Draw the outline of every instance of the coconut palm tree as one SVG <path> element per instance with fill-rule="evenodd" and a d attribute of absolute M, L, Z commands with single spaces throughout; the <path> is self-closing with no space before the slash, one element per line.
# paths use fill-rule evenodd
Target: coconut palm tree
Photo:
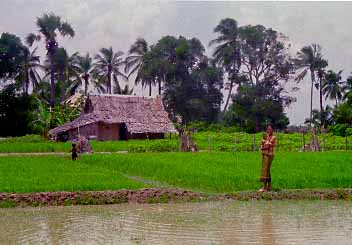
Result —
<path fill-rule="evenodd" d="M 55 93 L 55 70 L 53 60 L 53 58 L 58 47 L 57 36 L 60 35 L 64 37 L 67 36 L 74 37 L 74 31 L 70 24 L 60 19 L 62 18 L 52 13 L 49 13 L 37 18 L 36 24 L 39 29 L 39 33 L 37 34 L 31 33 L 26 37 L 26 41 L 29 46 L 32 46 L 35 41 L 40 41 L 43 36 L 45 39 L 45 43 L 48 57 L 51 65 L 50 68 L 50 103 L 52 107 L 54 105 L 55 97 L 54 99 Z"/>
<path fill-rule="evenodd" d="M 229 82 L 228 87 L 229 91 L 224 108 L 224 113 L 227 109 L 232 93 L 233 88 L 236 82 L 238 82 L 239 72 L 241 65 L 240 45 L 239 38 L 239 30 L 238 25 L 236 20 L 228 18 L 221 20 L 219 24 L 215 27 L 214 32 L 218 33 L 218 37 L 214 40 L 210 41 L 209 46 L 216 45 L 213 55 L 215 63 L 223 67 L 227 74 Z"/>
<path fill-rule="evenodd" d="M 65 48 L 59 47 L 52 58 L 52 63 L 49 58 L 45 61 L 44 66 L 46 69 L 46 73 L 45 77 L 51 77 L 51 67 L 53 67 L 55 71 L 54 75 L 55 81 L 65 83 L 65 87 L 70 88 L 66 91 L 68 95 L 72 95 L 76 92 L 80 78 L 79 68 L 78 61 L 79 55 L 77 51 L 71 55 L 68 54 Z"/>
<path fill-rule="evenodd" d="M 313 105 L 313 89 L 316 83 L 316 78 L 318 70 L 321 69 L 325 68 L 327 65 L 327 61 L 322 58 L 321 48 L 320 45 L 316 44 L 312 44 L 308 46 L 304 46 L 297 54 L 297 58 L 295 60 L 298 69 L 302 70 L 301 71 L 296 78 L 296 82 L 299 82 L 303 80 L 308 73 L 309 72 L 310 72 L 311 80 L 311 85 L 310 108 L 310 121 L 312 121 Z"/>
<path fill-rule="evenodd" d="M 40 58 L 37 54 L 36 56 L 36 52 L 36 48 L 31 51 L 29 49 L 25 49 L 24 52 L 24 58 L 22 63 L 21 64 L 21 70 L 17 77 L 14 79 L 20 82 L 23 88 L 24 93 L 27 94 L 29 89 L 30 84 L 31 84 L 33 89 L 36 87 L 41 79 L 38 70 L 43 68 L 40 64 Z"/>
<path fill-rule="evenodd" d="M 343 82 L 340 80 L 342 79 L 341 75 L 343 71 L 341 69 L 338 73 L 333 72 L 335 71 L 329 70 L 325 76 L 325 80 L 323 86 L 323 94 L 325 95 L 325 99 L 330 98 L 328 99 L 335 100 L 336 106 L 340 103 L 339 102 L 343 97 Z"/>
<path fill-rule="evenodd" d="M 125 72 L 128 73 L 128 77 L 133 74 L 137 73 L 135 80 L 135 85 L 142 84 L 143 88 L 149 85 L 149 96 L 151 96 L 151 88 L 155 83 L 155 79 L 148 76 L 148 80 L 144 78 L 146 78 L 146 68 L 146 62 L 151 59 L 147 59 L 150 55 L 151 49 L 148 45 L 147 41 L 142 38 L 138 38 L 135 43 L 131 45 L 130 49 L 126 58 Z M 158 86 L 159 96 L 161 93 L 161 84 L 162 80 L 158 78 Z M 150 68 L 149 71 L 148 73 L 150 73 Z"/>
<path fill-rule="evenodd" d="M 328 105 L 327 104 L 326 108 L 321 111 L 315 109 L 314 111 L 313 109 L 313 116 L 311 121 L 308 117 L 305 121 L 305 123 L 311 123 L 313 124 L 315 128 L 321 127 L 321 129 L 322 131 L 322 128 L 326 128 L 327 125 L 331 125 L 333 121 L 333 117 L 332 108 Z"/>
<path fill-rule="evenodd" d="M 315 86 L 319 91 L 319 98 L 320 112 L 324 111 L 323 110 L 323 97 L 322 86 L 325 78 L 326 72 L 323 68 L 319 68 L 317 72 L 317 76 L 318 80 L 315 85 Z"/>
<path fill-rule="evenodd" d="M 148 44 L 146 40 L 142 38 L 138 38 L 135 42 L 136 43 L 132 44 L 128 52 L 128 56 L 126 58 L 125 72 L 128 73 L 128 76 L 138 71 L 141 67 L 144 55 L 150 50 L 148 46 Z"/>
<path fill-rule="evenodd" d="M 125 65 L 125 60 L 122 58 L 123 52 L 118 50 L 115 54 L 111 46 L 110 48 L 104 48 L 100 49 L 100 53 L 95 56 L 96 61 L 94 65 L 94 76 L 98 79 L 96 85 L 100 91 L 106 92 L 110 94 L 112 93 L 113 83 L 118 84 L 119 82 L 118 77 L 122 77 L 123 79 L 127 80 L 127 76 L 120 71 L 121 66 Z"/>
<path fill-rule="evenodd" d="M 160 60 L 159 58 L 155 56 L 155 52 L 151 51 L 152 52 L 147 52 L 143 57 L 140 68 L 135 79 L 135 85 L 137 85 L 141 84 L 142 88 L 150 87 L 149 88 L 149 96 L 153 95 L 152 94 L 152 87 L 156 85 L 159 78 L 160 82 L 159 84 L 161 84 L 160 73 L 162 73 L 162 68 L 158 65 L 160 64 Z M 159 94 L 161 94 L 161 86 L 159 86 Z"/>
<path fill-rule="evenodd" d="M 343 91 L 344 97 L 343 95 L 343 100 L 346 100 L 348 97 L 352 98 L 352 76 L 350 76 L 346 79 L 345 84 L 343 87 Z"/>
<path fill-rule="evenodd" d="M 132 94 L 134 89 L 132 88 L 130 89 L 128 84 L 127 83 L 123 89 L 119 86 L 115 86 L 114 89 L 114 94 L 129 95 L 131 95 Z"/>
<path fill-rule="evenodd" d="M 78 62 L 78 52 L 76 52 L 71 55 L 70 56 L 64 48 L 58 48 L 52 59 L 53 66 L 49 58 L 44 61 L 44 66 L 45 74 L 42 83 L 39 84 L 39 88 L 34 91 L 39 94 L 45 99 L 49 94 L 49 104 L 51 105 L 50 101 L 50 97 L 51 87 L 48 83 L 48 80 L 51 76 L 51 68 L 53 67 L 55 71 L 54 76 L 55 81 L 54 100 L 54 104 L 61 103 L 76 92 L 79 83 L 80 77 Z"/>
<path fill-rule="evenodd" d="M 78 71 L 80 75 L 80 79 L 77 80 L 76 86 L 82 86 L 84 80 L 84 95 L 87 96 L 88 92 L 89 81 L 93 70 L 93 61 L 92 56 L 91 58 L 88 52 L 85 56 L 79 56 L 77 60 Z"/>

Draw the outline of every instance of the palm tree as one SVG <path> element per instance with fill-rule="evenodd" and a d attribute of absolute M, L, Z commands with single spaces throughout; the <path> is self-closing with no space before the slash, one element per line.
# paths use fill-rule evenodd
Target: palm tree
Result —
<path fill-rule="evenodd" d="M 135 79 L 135 85 L 137 85 L 141 84 L 142 88 L 150 87 L 149 88 L 149 96 L 153 95 L 152 94 L 152 87 L 156 85 L 157 84 L 157 80 L 161 81 L 161 79 L 159 79 L 160 73 L 162 73 L 161 68 L 156 62 L 160 62 L 159 58 L 156 58 L 154 52 L 147 52 L 143 57 L 140 68 Z M 159 95 L 161 92 L 161 88 L 159 85 Z"/>
<path fill-rule="evenodd" d="M 20 81 L 22 85 L 24 93 L 27 94 L 29 89 L 30 84 L 32 84 L 33 89 L 36 87 L 41 79 L 39 74 L 37 70 L 43 67 L 40 65 L 40 58 L 37 54 L 36 56 L 36 48 L 31 51 L 29 49 L 25 49 L 24 52 L 24 57 L 23 61 L 21 65 L 21 71 L 16 78 L 16 80 Z"/>
<path fill-rule="evenodd" d="M 121 66 L 125 64 L 125 60 L 122 59 L 123 52 L 119 51 L 115 53 L 111 47 L 109 48 L 104 48 L 100 49 L 100 53 L 95 56 L 96 61 L 94 65 L 94 74 L 98 80 L 97 84 L 98 90 L 105 91 L 111 95 L 113 86 L 112 81 L 116 84 L 119 84 L 118 78 L 119 76 L 126 80 L 127 80 L 127 76 L 120 72 Z"/>
<path fill-rule="evenodd" d="M 51 65 L 51 61 L 48 59 L 44 61 L 45 74 L 42 81 L 34 92 L 38 94 L 43 98 L 48 98 L 50 106 L 51 89 L 50 79 L 48 83 L 48 80 L 51 76 L 51 68 L 53 67 L 55 71 L 54 76 L 55 81 L 54 98 L 54 104 L 60 103 L 62 102 L 75 93 L 79 85 L 80 76 L 78 62 L 78 53 L 76 52 L 71 55 L 70 56 L 64 48 L 58 48 L 53 57 L 52 60 L 53 65 Z"/>
<path fill-rule="evenodd" d="M 134 73 L 138 72 L 135 79 L 135 84 L 137 85 L 141 83 L 143 88 L 149 85 L 149 96 L 151 96 L 151 87 L 155 84 L 154 77 L 148 76 L 148 79 L 144 79 L 147 77 L 145 71 L 146 63 L 151 60 L 147 58 L 150 57 L 151 48 L 149 48 L 148 44 L 144 38 L 138 38 L 135 43 L 131 45 L 130 49 L 126 58 L 125 72 L 128 73 L 128 77 Z M 161 95 L 161 84 L 162 80 L 158 78 L 158 87 L 159 95 Z M 148 74 L 151 71 L 149 70 Z"/>
<path fill-rule="evenodd" d="M 313 111 L 313 116 L 311 121 L 308 117 L 305 121 L 305 123 L 312 123 L 316 128 L 320 126 L 320 127 L 324 128 L 325 126 L 329 125 L 333 122 L 332 115 L 333 117 L 332 110 L 332 109 L 328 104 L 325 109 L 322 110 L 324 111 L 314 110 Z"/>
<path fill-rule="evenodd" d="M 327 61 L 323 60 L 321 60 L 321 63 L 318 68 L 316 74 L 317 74 L 317 78 L 318 80 L 315 86 L 319 91 L 319 98 L 320 110 L 321 112 L 324 111 L 323 104 L 323 94 L 322 89 L 326 73 L 327 72 L 323 69 L 327 66 Z"/>
<path fill-rule="evenodd" d="M 62 21 L 60 17 L 52 13 L 49 13 L 37 18 L 36 24 L 39 28 L 39 34 L 30 33 L 26 38 L 26 41 L 29 46 L 32 46 L 35 41 L 40 41 L 42 36 L 45 38 L 45 43 L 47 51 L 47 54 L 49 58 L 51 66 L 50 67 L 50 103 L 52 107 L 54 105 L 55 97 L 54 99 L 55 93 L 55 70 L 53 62 L 53 58 L 58 47 L 57 37 L 59 33 L 63 37 L 67 36 L 74 37 L 74 31 L 70 24 L 64 21 Z"/>
<path fill-rule="evenodd" d="M 315 85 L 315 86 L 319 91 L 319 98 L 320 110 L 320 114 L 318 114 L 322 117 L 320 118 L 321 126 L 325 125 L 324 119 L 323 117 L 324 113 L 323 102 L 323 85 L 326 73 L 326 72 L 322 66 L 318 68 L 317 75 L 318 81 Z M 323 59 L 322 62 L 325 62 Z M 326 64 L 327 66 L 327 63 Z M 314 115 L 313 116 L 314 118 Z"/>
<path fill-rule="evenodd" d="M 149 51 L 149 48 L 147 43 L 145 39 L 141 38 L 139 38 L 134 42 L 136 43 L 132 44 L 128 52 L 128 56 L 126 57 L 126 61 L 125 72 L 128 73 L 128 76 L 138 71 L 141 67 L 144 55 Z"/>
<path fill-rule="evenodd" d="M 339 102 L 343 97 L 343 82 L 340 80 L 342 79 L 341 75 L 343 71 L 341 70 L 337 73 L 336 73 L 331 70 L 329 70 L 325 76 L 325 80 L 323 86 L 323 94 L 325 95 L 325 99 L 330 98 L 328 99 L 335 100 L 336 106 L 337 106 Z"/>
<path fill-rule="evenodd" d="M 90 56 L 88 52 L 85 56 L 79 56 L 78 59 L 77 63 L 78 67 L 78 71 L 80 74 L 80 78 L 82 79 L 77 80 L 79 83 L 79 85 L 82 85 L 84 80 L 84 95 L 86 95 L 87 97 L 88 91 L 89 79 L 90 79 L 92 71 L 93 71 L 93 60 Z M 83 78 L 83 82 L 82 80 Z"/>
<path fill-rule="evenodd" d="M 65 48 L 59 47 L 52 58 L 52 61 L 48 60 L 45 61 L 45 65 L 47 73 L 46 73 L 45 77 L 51 76 L 51 67 L 53 67 L 55 71 L 54 73 L 54 77 L 57 82 L 61 82 L 67 89 L 65 92 L 65 96 L 67 95 L 69 96 L 74 94 L 78 88 L 80 77 L 78 61 L 79 57 L 78 52 L 76 52 L 71 55 L 68 54 Z M 57 89 L 55 88 L 54 92 Z"/>
<path fill-rule="evenodd" d="M 223 67 L 226 72 L 227 72 L 229 81 L 229 91 L 224 108 L 224 112 L 226 111 L 232 94 L 232 90 L 235 83 L 238 82 L 239 72 L 241 65 L 241 60 L 239 38 L 239 30 L 237 22 L 238 21 L 228 18 L 221 20 L 219 24 L 215 28 L 213 32 L 218 33 L 218 37 L 214 40 L 210 41 L 209 46 L 213 45 L 217 45 L 214 50 L 213 55 L 215 63 Z"/>
<path fill-rule="evenodd" d="M 344 92 L 343 100 L 345 100 L 349 97 L 352 98 L 352 76 L 349 76 L 345 82 L 345 85 L 343 87 L 343 94 Z"/>
<path fill-rule="evenodd" d="M 120 86 L 115 86 L 114 89 L 114 93 L 116 94 L 127 95 L 131 95 L 133 92 L 133 88 L 130 89 L 128 84 L 127 83 L 123 89 L 122 90 Z"/>
<path fill-rule="evenodd" d="M 298 53 L 297 55 L 297 59 L 295 61 L 297 68 L 301 69 L 301 71 L 296 78 L 296 82 L 299 82 L 304 79 L 308 72 L 309 70 L 311 77 L 311 82 L 310 115 L 310 121 L 312 121 L 313 111 L 313 89 L 316 83 L 316 72 L 320 69 L 322 69 L 327 66 L 327 61 L 325 61 L 322 57 L 321 49 L 320 45 L 316 44 L 311 44 L 311 45 L 303 47 Z"/>

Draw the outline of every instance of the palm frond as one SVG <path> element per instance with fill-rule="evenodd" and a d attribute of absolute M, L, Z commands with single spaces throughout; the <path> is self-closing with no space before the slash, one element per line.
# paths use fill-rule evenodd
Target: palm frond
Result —
<path fill-rule="evenodd" d="M 31 33 L 27 35 L 25 39 L 26 44 L 31 47 L 31 45 L 32 47 L 35 41 L 39 41 L 41 40 L 41 36 L 39 35 L 33 34 L 35 33 Z"/>
<path fill-rule="evenodd" d="M 60 26 L 58 28 L 61 35 L 65 37 L 66 36 L 74 37 L 75 33 L 72 27 L 69 23 L 65 22 L 62 22 Z"/>
<path fill-rule="evenodd" d="M 304 69 L 301 73 L 296 76 L 294 80 L 296 81 L 294 82 L 300 83 L 298 82 L 302 81 L 308 72 L 308 69 Z"/>

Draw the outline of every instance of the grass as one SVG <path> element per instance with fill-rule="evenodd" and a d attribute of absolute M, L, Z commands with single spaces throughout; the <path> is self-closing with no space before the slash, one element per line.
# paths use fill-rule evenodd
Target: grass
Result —
<path fill-rule="evenodd" d="M 198 132 L 194 134 L 194 139 L 197 145 L 200 150 L 223 151 L 227 152 L 240 151 L 253 151 L 253 135 L 239 132 L 230 133 L 220 132 Z M 140 140 L 118 141 L 91 141 L 93 151 L 98 152 L 115 152 L 119 151 L 140 152 L 171 152 L 178 151 L 178 139 L 176 135 L 172 135 L 171 139 L 167 134 L 167 139 L 155 140 Z M 70 142 L 52 142 L 43 140 L 38 136 L 27 136 L 23 137 L 0 139 L 0 153 L 15 153 L 48 152 L 69 152 L 70 148 Z M 300 151 L 303 145 L 303 138 L 301 133 L 289 134 L 277 133 L 277 151 Z M 346 138 L 327 134 L 325 135 L 319 135 L 319 139 L 324 150 L 346 150 L 346 145 L 348 150 L 352 150 L 352 137 L 348 138 L 346 143 Z M 256 147 L 258 150 L 262 137 L 262 132 L 256 135 Z M 309 143 L 310 139 L 310 135 L 308 133 L 305 137 L 305 144 Z"/>
<path fill-rule="evenodd" d="M 109 168 L 103 168 L 98 164 L 93 166 L 85 163 L 84 160 L 73 162 L 67 157 L 49 156 L 41 157 L 0 157 L 0 192 L 13 192 L 20 193 L 50 191 L 77 191 L 96 190 L 119 189 L 125 188 L 130 189 L 136 189 L 146 186 L 130 180 L 123 176 L 116 170 Z"/>
<path fill-rule="evenodd" d="M 0 157 L 0 192 L 31 192 L 48 191 L 107 190 L 132 189 L 148 186 L 125 176 L 138 176 L 144 179 L 176 187 L 209 193 L 226 193 L 244 190 L 256 190 L 261 185 L 258 181 L 259 177 L 261 157 L 259 153 L 245 152 L 231 153 L 227 152 L 217 153 L 147 153 L 98 155 L 86 155 L 74 163 L 67 158 L 58 156 L 14 157 Z M 280 189 L 327 188 L 352 188 L 352 152 L 298 153 L 294 152 L 276 153 L 272 169 L 272 174 L 274 187 Z"/>
<path fill-rule="evenodd" d="M 115 152 L 119 151 L 140 152 L 157 152 L 178 151 L 178 143 L 176 139 L 164 139 L 162 140 L 140 140 L 118 141 L 92 141 L 91 143 L 93 151 L 98 152 Z M 53 142 L 49 141 L 33 142 L 12 142 L 14 141 L 6 142 L 0 142 L 0 153 L 29 153 L 52 152 L 69 152 L 71 148 L 71 142 Z"/>

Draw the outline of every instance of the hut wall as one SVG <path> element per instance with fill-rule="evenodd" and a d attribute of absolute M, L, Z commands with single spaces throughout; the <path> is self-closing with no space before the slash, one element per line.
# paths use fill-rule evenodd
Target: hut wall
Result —
<path fill-rule="evenodd" d="M 97 137 L 98 135 L 98 123 L 92 123 L 87 125 L 86 125 L 79 128 L 79 130 L 80 135 L 85 137 L 88 138 L 93 136 Z M 69 140 L 77 139 L 78 137 L 78 130 L 77 128 L 73 128 L 75 129 L 69 130 Z"/>
<path fill-rule="evenodd" d="M 111 124 L 99 123 L 98 126 L 98 130 L 97 139 L 102 141 L 113 140 L 117 140 L 119 139 L 119 135 L 120 125 L 116 123 L 117 124 Z"/>
<path fill-rule="evenodd" d="M 163 139 L 164 137 L 164 133 L 137 133 L 133 134 L 129 134 L 129 139 Z"/>

